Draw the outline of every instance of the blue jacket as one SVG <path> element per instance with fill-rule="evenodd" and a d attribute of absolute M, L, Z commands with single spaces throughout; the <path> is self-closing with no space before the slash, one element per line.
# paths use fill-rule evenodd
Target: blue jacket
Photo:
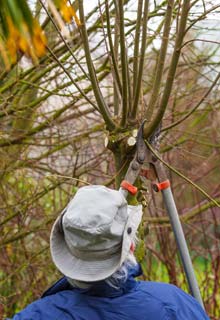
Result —
<path fill-rule="evenodd" d="M 205 320 L 209 319 L 197 301 L 191 296 L 187 294 L 173 285 L 154 282 L 137 281 L 133 278 L 140 275 L 141 271 L 139 266 L 130 270 L 128 280 L 117 289 L 111 287 L 103 281 L 97 282 L 91 289 L 77 289 L 72 287 L 67 281 L 65 277 L 61 279 L 43 294 L 42 298 L 34 302 L 28 306 L 22 311 L 14 316 L 12 320 L 178 320 Z"/>

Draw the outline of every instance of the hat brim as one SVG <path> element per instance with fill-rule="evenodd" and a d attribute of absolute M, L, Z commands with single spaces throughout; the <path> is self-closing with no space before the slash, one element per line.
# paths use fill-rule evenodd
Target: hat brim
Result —
<path fill-rule="evenodd" d="M 72 255 L 69 250 L 67 246 L 65 241 L 63 232 L 60 227 L 60 218 L 62 214 L 57 218 L 52 228 L 50 240 L 50 246 L 52 259 L 56 266 L 61 272 L 63 274 L 68 277 L 79 281 L 92 282 L 102 280 L 107 278 L 113 274 L 122 264 L 126 259 L 129 253 L 132 241 L 135 235 L 142 218 L 142 206 L 140 205 L 138 206 L 128 206 L 128 219 L 124 231 L 121 251 L 119 253 L 112 255 L 106 259 L 100 260 L 82 260 Z M 127 231 L 130 226 L 131 232 L 128 233 Z"/>

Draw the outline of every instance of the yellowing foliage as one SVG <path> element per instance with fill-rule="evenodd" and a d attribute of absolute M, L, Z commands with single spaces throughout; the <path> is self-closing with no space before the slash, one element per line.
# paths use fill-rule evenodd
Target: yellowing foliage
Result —
<path fill-rule="evenodd" d="M 18 53 L 20 52 L 29 58 L 35 63 L 46 53 L 47 40 L 44 32 L 38 22 L 33 16 L 28 5 L 26 0 L 14 1 L 13 3 L 8 0 L 5 0 L 3 4 L 0 8 L 0 18 L 2 26 L 0 37 L 0 54 L 7 70 L 17 61 Z M 73 7 L 65 0 L 47 0 L 48 6 L 57 24 L 61 29 L 64 25 L 64 23 L 71 23 L 73 18 L 77 26 L 81 26 L 80 20 L 79 20 Z"/>

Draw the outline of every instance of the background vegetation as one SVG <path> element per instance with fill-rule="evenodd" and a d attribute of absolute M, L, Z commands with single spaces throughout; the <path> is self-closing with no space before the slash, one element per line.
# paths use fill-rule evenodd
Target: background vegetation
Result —
<path fill-rule="evenodd" d="M 49 236 L 52 223 L 79 187 L 88 183 L 103 184 L 114 188 L 118 187 L 134 154 L 134 147 L 130 141 L 143 119 L 147 119 L 144 132 L 146 140 L 162 120 L 160 151 L 164 160 L 205 191 L 206 196 L 193 185 L 182 178 L 171 169 L 167 169 L 195 268 L 206 310 L 213 320 L 220 318 L 220 207 L 220 180 L 219 165 L 220 161 L 219 56 L 218 36 L 219 32 L 220 6 L 213 1 L 141 1 L 126 0 L 98 1 L 90 7 L 91 1 L 74 1 L 74 7 L 82 24 L 78 26 L 74 21 L 66 27 L 70 37 L 65 39 L 56 22 L 42 1 L 32 2 L 31 9 L 44 30 L 47 38 L 47 54 L 33 65 L 21 52 L 10 70 L 6 70 L 2 61 L 0 69 L 0 237 L 1 256 L 0 267 L 0 295 L 2 316 L 10 316 L 41 295 L 60 275 L 51 262 L 49 250 Z M 140 233 L 142 240 L 136 255 L 143 265 L 144 279 L 171 282 L 188 291 L 169 221 L 160 195 L 153 192 L 149 180 L 141 185 L 142 198 L 145 208 L 143 224 Z"/>

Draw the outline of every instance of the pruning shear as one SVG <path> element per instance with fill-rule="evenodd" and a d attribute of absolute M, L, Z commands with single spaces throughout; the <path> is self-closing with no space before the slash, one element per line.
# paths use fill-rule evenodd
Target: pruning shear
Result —
<path fill-rule="evenodd" d="M 175 203 L 170 184 L 170 182 L 167 178 L 163 163 L 154 155 L 148 146 L 149 144 L 154 149 L 158 149 L 160 132 L 160 125 L 155 131 L 148 140 L 148 145 L 145 142 L 143 135 L 143 130 L 146 120 L 144 120 L 141 125 L 138 131 L 136 143 L 136 150 L 135 155 L 130 164 L 124 179 L 121 184 L 120 191 L 127 198 L 128 193 L 135 195 L 138 190 L 134 184 L 138 176 L 141 175 L 150 180 L 153 180 L 153 189 L 157 192 L 161 191 L 163 196 L 163 200 L 166 208 L 175 237 L 186 276 L 190 292 L 197 300 L 204 309 L 203 303 L 194 271 L 192 263 L 187 245 L 182 227 Z M 144 164 L 148 164 L 149 169 L 143 169 Z M 156 178 L 157 182 L 154 182 Z"/>

